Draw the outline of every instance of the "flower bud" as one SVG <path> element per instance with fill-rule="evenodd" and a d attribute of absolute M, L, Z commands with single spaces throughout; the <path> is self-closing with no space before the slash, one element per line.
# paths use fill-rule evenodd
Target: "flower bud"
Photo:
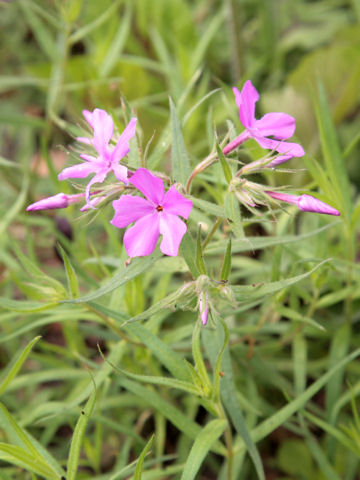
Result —
<path fill-rule="evenodd" d="M 68 207 L 71 203 L 75 203 L 85 196 L 83 195 L 85 194 L 67 195 L 63 193 L 59 193 L 59 194 L 49 197 L 43 199 L 30 205 L 25 209 L 28 211 L 32 211 L 52 209 L 60 209 Z"/>

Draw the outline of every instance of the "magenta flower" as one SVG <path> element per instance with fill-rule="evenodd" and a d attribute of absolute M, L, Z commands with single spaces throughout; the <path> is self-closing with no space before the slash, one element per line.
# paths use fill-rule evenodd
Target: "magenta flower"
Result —
<path fill-rule="evenodd" d="M 85 193 L 87 203 L 89 203 L 90 191 L 91 186 L 96 183 L 102 183 L 111 171 L 115 174 L 116 178 L 128 185 L 127 168 L 118 162 L 129 152 L 129 141 L 135 134 L 136 124 L 137 118 L 132 118 L 120 137 L 112 151 L 108 145 L 113 135 L 114 126 L 112 118 L 106 111 L 99 109 L 95 109 L 92 113 L 84 109 L 83 114 L 89 124 L 93 128 L 94 134 L 92 139 L 82 137 L 78 137 L 78 141 L 92 145 L 99 156 L 95 156 L 84 154 L 79 156 L 86 161 L 64 169 L 58 176 L 59 180 L 64 180 L 70 178 L 84 178 L 93 173 L 95 174 L 88 184 Z"/>
<path fill-rule="evenodd" d="M 137 196 L 127 195 L 122 195 L 119 200 L 113 202 L 115 213 L 111 223 L 118 228 L 123 228 L 134 222 L 134 226 L 127 230 L 124 236 L 124 245 L 129 257 L 146 256 L 153 252 L 160 234 L 162 238 L 160 249 L 165 255 L 177 256 L 180 243 L 187 229 L 186 224 L 178 217 L 179 215 L 187 219 L 192 208 L 192 202 L 180 194 L 174 184 L 165 194 L 162 180 L 155 176 L 146 169 L 140 167 L 128 181 L 143 193 L 146 199 Z"/>
<path fill-rule="evenodd" d="M 58 194 L 45 198 L 28 206 L 26 209 L 28 211 L 34 211 L 52 209 L 60 209 L 68 207 L 70 204 L 75 203 L 79 201 L 84 198 L 84 194 L 67 195 L 63 193 Z"/>
<path fill-rule="evenodd" d="M 256 120 L 255 115 L 255 105 L 259 98 L 259 94 L 252 84 L 250 80 L 245 82 L 241 93 L 235 86 L 233 89 L 237 106 L 238 106 L 240 119 L 246 130 L 226 146 L 223 150 L 224 155 L 228 154 L 248 139 L 252 138 L 256 140 L 262 148 L 274 150 L 282 154 L 277 157 L 268 165 L 272 167 L 280 164 L 288 160 L 293 157 L 302 157 L 305 153 L 300 144 L 282 141 L 291 137 L 295 131 L 295 119 L 289 115 L 284 113 L 269 113 L 264 115 L 260 120 Z M 271 135 L 274 139 L 269 138 Z"/>
<path fill-rule="evenodd" d="M 340 212 L 334 208 L 323 202 L 318 199 L 306 194 L 303 194 L 299 196 L 293 195 L 277 192 L 270 191 L 265 192 L 274 199 L 296 205 L 300 210 L 310 212 L 339 216 Z"/>

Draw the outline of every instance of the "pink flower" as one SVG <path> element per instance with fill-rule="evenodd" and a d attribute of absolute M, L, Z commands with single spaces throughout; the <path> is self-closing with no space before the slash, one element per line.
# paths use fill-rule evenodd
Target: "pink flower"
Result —
<path fill-rule="evenodd" d="M 276 200 L 278 200 L 292 204 L 297 205 L 300 210 L 310 212 L 339 216 L 340 212 L 334 208 L 323 202 L 318 199 L 306 194 L 303 194 L 299 196 L 293 195 L 277 192 L 270 191 L 266 191 L 267 194 Z"/>
<path fill-rule="evenodd" d="M 113 202 L 115 213 L 111 223 L 118 228 L 123 228 L 134 222 L 134 226 L 127 230 L 124 236 L 125 249 L 130 257 L 150 255 L 155 249 L 160 233 L 163 237 L 159 249 L 166 255 L 177 256 L 180 243 L 187 229 L 186 224 L 177 216 L 180 215 L 187 219 L 192 208 L 192 202 L 180 194 L 174 185 L 165 193 L 162 180 L 155 176 L 146 169 L 140 167 L 128 181 L 143 193 L 146 199 L 137 196 L 127 195 L 122 195 L 119 200 Z"/>
<path fill-rule="evenodd" d="M 199 306 L 200 318 L 202 322 L 203 325 L 206 325 L 207 323 L 208 318 L 209 310 L 208 293 L 203 291 L 199 298 Z"/>
<path fill-rule="evenodd" d="M 59 180 L 64 180 L 70 178 L 84 178 L 93 173 L 95 174 L 86 187 L 86 200 L 89 204 L 90 189 L 93 184 L 98 183 L 102 183 L 111 171 L 115 174 L 116 178 L 126 184 L 128 183 L 127 172 L 127 168 L 118 162 L 129 152 L 129 141 L 135 134 L 136 124 L 137 118 L 132 118 L 120 137 L 115 147 L 110 151 L 109 143 L 113 135 L 114 126 L 112 118 L 106 111 L 99 109 L 95 109 L 92 113 L 84 109 L 83 114 L 89 124 L 93 128 L 94 134 L 92 139 L 82 137 L 78 137 L 78 141 L 92 145 L 97 152 L 98 156 L 94 156 L 85 154 L 79 156 L 86 161 L 64 169 L 58 176 Z"/>
<path fill-rule="evenodd" d="M 295 131 L 295 119 L 289 115 L 282 113 L 269 113 L 264 115 L 260 120 L 256 120 L 255 115 L 255 105 L 259 98 L 259 94 L 252 84 L 250 80 L 245 82 L 241 93 L 236 87 L 232 88 L 235 95 L 236 103 L 239 109 L 240 120 L 246 129 L 245 131 L 226 146 L 223 150 L 224 156 L 250 138 L 255 139 L 262 148 L 274 150 L 282 154 L 277 157 L 268 165 L 272 167 L 280 164 L 288 160 L 293 157 L 302 157 L 305 153 L 302 147 L 299 144 L 282 141 L 291 137 Z M 274 137 L 274 139 L 268 138 L 270 136 Z"/>
<path fill-rule="evenodd" d="M 75 203 L 81 200 L 84 196 L 84 194 L 67 195 L 63 193 L 58 194 L 45 198 L 28 206 L 26 209 L 28 211 L 32 211 L 52 209 L 60 209 L 68 207 L 71 203 Z"/>

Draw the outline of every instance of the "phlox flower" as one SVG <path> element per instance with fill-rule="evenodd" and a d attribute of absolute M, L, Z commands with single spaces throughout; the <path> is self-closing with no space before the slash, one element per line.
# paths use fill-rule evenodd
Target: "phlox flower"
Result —
<path fill-rule="evenodd" d="M 323 202 L 318 199 L 306 194 L 303 194 L 299 196 L 284 193 L 269 191 L 264 192 L 274 199 L 296 205 L 300 210 L 308 212 L 312 212 L 331 215 L 339 216 L 340 212 L 334 208 Z"/>
<path fill-rule="evenodd" d="M 241 93 L 235 86 L 233 89 L 237 106 L 238 106 L 240 119 L 246 130 L 226 146 L 222 151 L 226 155 L 232 151 L 248 139 L 253 138 L 262 148 L 276 151 L 280 153 L 268 166 L 272 167 L 280 164 L 288 160 L 293 157 L 302 157 L 305 153 L 300 144 L 282 141 L 291 137 L 295 131 L 295 119 L 290 115 L 283 113 L 271 113 L 265 114 L 259 121 L 255 117 L 255 105 L 259 98 L 259 94 L 249 79 L 245 82 Z M 275 139 L 267 138 L 272 136 Z"/>
<path fill-rule="evenodd" d="M 105 111 L 100 109 L 96 109 L 92 112 L 84 110 L 83 115 L 93 130 L 93 138 L 78 137 L 77 140 L 84 143 L 92 145 L 97 152 L 97 156 L 82 154 L 80 156 L 85 162 L 65 168 L 58 176 L 59 180 L 64 180 L 70 178 L 84 178 L 91 174 L 95 174 L 86 187 L 85 194 L 87 203 L 89 203 L 90 191 L 91 186 L 96 183 L 102 183 L 105 179 L 109 172 L 113 172 L 116 178 L 128 185 L 127 168 L 118 162 L 130 151 L 129 144 L 130 139 L 135 136 L 135 132 L 137 119 L 133 117 L 121 135 L 114 148 L 110 148 L 109 143 L 113 135 L 114 127 L 113 118 Z"/>
<path fill-rule="evenodd" d="M 116 227 L 123 228 L 134 222 L 133 226 L 124 233 L 124 245 L 129 257 L 144 256 L 151 254 L 155 249 L 160 233 L 163 237 L 159 249 L 166 255 L 177 256 L 180 243 L 187 229 L 186 225 L 178 216 L 187 219 L 192 208 L 192 202 L 180 194 L 174 185 L 165 193 L 162 180 L 143 168 L 139 168 L 129 180 L 146 198 L 124 194 L 113 203 L 115 214 L 111 222 Z"/>

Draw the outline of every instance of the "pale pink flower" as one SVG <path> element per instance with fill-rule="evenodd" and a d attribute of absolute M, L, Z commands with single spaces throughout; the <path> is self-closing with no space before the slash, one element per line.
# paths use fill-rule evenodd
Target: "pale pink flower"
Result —
<path fill-rule="evenodd" d="M 204 293 L 203 291 L 199 298 L 199 308 L 200 318 L 202 322 L 203 325 L 206 325 L 207 323 L 209 312 L 209 308 L 208 293 L 205 291 Z"/>
<path fill-rule="evenodd" d="M 118 162 L 130 151 L 129 143 L 130 139 L 135 135 L 136 124 L 137 118 L 132 118 L 120 137 L 115 147 L 111 149 L 109 143 L 113 135 L 114 125 L 112 117 L 106 111 L 99 109 L 95 109 L 92 113 L 84 109 L 83 114 L 94 132 L 93 138 L 78 137 L 78 141 L 92 145 L 95 149 L 98 155 L 97 156 L 82 154 L 80 156 L 85 162 L 64 169 L 58 176 L 59 180 L 64 180 L 70 178 L 84 178 L 91 174 L 95 174 L 86 187 L 86 200 L 89 204 L 90 190 L 91 186 L 96 183 L 102 183 L 105 179 L 109 172 L 113 172 L 116 178 L 128 185 L 127 168 Z"/>
<path fill-rule="evenodd" d="M 124 245 L 129 257 L 144 256 L 151 254 L 155 249 L 160 233 L 163 237 L 159 249 L 166 255 L 177 256 L 180 243 L 187 229 L 186 225 L 178 216 L 187 219 L 192 208 L 192 202 L 180 194 L 174 185 L 165 193 L 162 180 L 154 175 L 146 169 L 140 167 L 128 181 L 141 191 L 146 198 L 129 195 L 122 195 L 119 200 L 113 202 L 115 213 L 111 223 L 118 228 L 123 228 L 134 222 L 133 226 L 124 233 Z"/>
<path fill-rule="evenodd" d="M 248 139 L 252 138 L 256 140 L 262 148 L 276 151 L 283 155 L 277 156 L 268 166 L 272 167 L 280 164 L 288 160 L 293 157 L 302 157 L 305 153 L 300 144 L 282 141 L 291 137 L 295 131 L 295 119 L 289 115 L 284 113 L 271 113 L 265 114 L 259 121 L 255 117 L 255 105 L 259 98 L 259 94 L 249 79 L 245 82 L 241 93 L 235 86 L 233 89 L 237 106 L 238 106 L 240 119 L 246 130 L 226 146 L 223 150 L 224 155 L 228 154 Z"/>
<path fill-rule="evenodd" d="M 53 196 L 48 197 L 38 201 L 30 205 L 25 209 L 28 211 L 34 211 L 52 209 L 60 209 L 68 207 L 70 204 L 75 203 L 79 201 L 86 195 L 82 193 L 73 195 L 67 195 L 63 193 L 60 193 Z"/>
<path fill-rule="evenodd" d="M 334 208 L 323 202 L 318 199 L 306 194 L 303 194 L 299 196 L 277 192 L 269 191 L 264 192 L 273 198 L 273 199 L 278 200 L 292 204 L 297 205 L 298 208 L 303 211 L 339 216 L 340 212 Z"/>

